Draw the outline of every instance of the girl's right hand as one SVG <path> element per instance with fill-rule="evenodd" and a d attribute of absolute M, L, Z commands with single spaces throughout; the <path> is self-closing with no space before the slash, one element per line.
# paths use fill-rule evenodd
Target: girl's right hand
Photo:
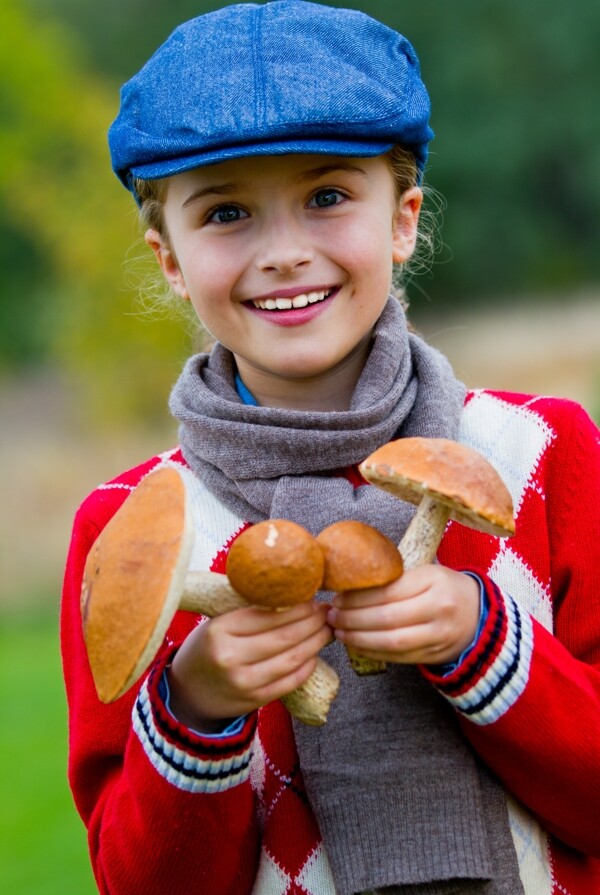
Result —
<path fill-rule="evenodd" d="M 277 611 L 248 606 L 203 622 L 190 633 L 176 654 L 168 671 L 171 710 L 177 719 L 188 727 L 206 733 L 221 731 L 231 719 L 245 715 L 270 702 L 279 699 L 305 682 L 314 671 L 319 651 L 332 640 L 332 632 L 326 621 L 328 605 L 312 601 Z"/>

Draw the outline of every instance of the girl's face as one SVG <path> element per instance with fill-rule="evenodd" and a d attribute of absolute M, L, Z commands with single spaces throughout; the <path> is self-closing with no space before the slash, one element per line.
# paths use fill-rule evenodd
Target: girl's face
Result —
<path fill-rule="evenodd" d="M 179 295 L 190 300 L 206 329 L 234 354 L 241 377 L 261 404 L 316 409 L 346 408 L 368 354 L 372 330 L 386 302 L 391 286 L 392 262 L 404 263 L 413 252 L 422 193 L 417 187 L 411 188 L 396 203 L 392 175 L 385 158 L 352 158 L 317 155 L 286 155 L 238 159 L 184 173 L 169 178 L 164 208 L 168 244 L 154 229 L 145 234 L 169 283 Z"/>

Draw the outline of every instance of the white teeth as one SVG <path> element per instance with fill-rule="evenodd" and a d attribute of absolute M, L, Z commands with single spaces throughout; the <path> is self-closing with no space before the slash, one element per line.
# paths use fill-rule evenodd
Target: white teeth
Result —
<path fill-rule="evenodd" d="M 322 291 L 306 293 L 295 296 L 293 299 L 281 297 L 271 298 L 264 300 L 254 300 L 253 303 L 256 308 L 263 310 L 288 310 L 292 308 L 302 308 L 308 305 L 322 301 L 331 294 L 331 290 L 326 290 Z"/>

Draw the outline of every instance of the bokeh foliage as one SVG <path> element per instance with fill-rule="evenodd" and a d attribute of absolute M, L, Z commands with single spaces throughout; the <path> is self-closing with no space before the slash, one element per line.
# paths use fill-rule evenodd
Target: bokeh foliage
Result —
<path fill-rule="evenodd" d="M 112 416 L 135 409 L 142 414 L 151 413 L 166 394 L 165 367 L 173 374 L 182 351 L 181 328 L 164 320 L 160 326 L 145 325 L 133 317 L 134 297 L 122 269 L 126 250 L 139 236 L 133 204 L 122 189 L 115 189 L 106 146 L 106 125 L 117 112 L 118 90 L 86 65 L 81 44 L 58 20 L 36 16 L 17 0 L 4 0 L 0 8 L 0 208 L 0 227 L 4 254 L 10 254 L 1 270 L 3 296 L 0 323 L 4 369 L 25 362 L 60 364 L 81 381 L 81 399 L 90 414 Z"/>
<path fill-rule="evenodd" d="M 136 290 L 127 279 L 127 253 L 140 237 L 133 203 L 111 174 L 105 133 L 118 108 L 118 89 L 179 21 L 223 4 L 198 0 L 27 0 L 3 0 L 0 9 L 0 258 L 0 369 L 51 361 L 76 372 L 81 385 L 82 404 L 101 415 L 162 410 L 166 393 L 189 346 L 189 337 L 177 321 L 145 322 L 134 317 Z M 442 252 L 431 272 L 415 279 L 412 305 L 497 301 L 500 296 L 560 292 L 599 282 L 600 255 L 596 247 L 597 222 L 600 218 L 600 125 L 596 94 L 600 76 L 600 5 L 584 0 L 559 5 L 542 0 L 492 0 L 353 2 L 331 4 L 361 8 L 403 31 L 417 47 L 432 100 L 435 132 L 427 179 L 446 199 Z"/>

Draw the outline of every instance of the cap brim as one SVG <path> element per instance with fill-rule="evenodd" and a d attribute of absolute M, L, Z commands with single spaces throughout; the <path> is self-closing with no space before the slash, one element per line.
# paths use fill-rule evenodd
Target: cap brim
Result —
<path fill-rule="evenodd" d="M 392 149 L 395 144 L 388 142 L 333 140 L 320 138 L 257 142 L 220 147 L 212 151 L 208 150 L 201 153 L 139 165 L 131 168 L 131 175 L 136 178 L 151 180 L 171 176 L 199 167 L 216 164 L 239 158 L 269 155 L 300 154 L 324 154 L 359 157 L 371 157 L 383 154 Z"/>

